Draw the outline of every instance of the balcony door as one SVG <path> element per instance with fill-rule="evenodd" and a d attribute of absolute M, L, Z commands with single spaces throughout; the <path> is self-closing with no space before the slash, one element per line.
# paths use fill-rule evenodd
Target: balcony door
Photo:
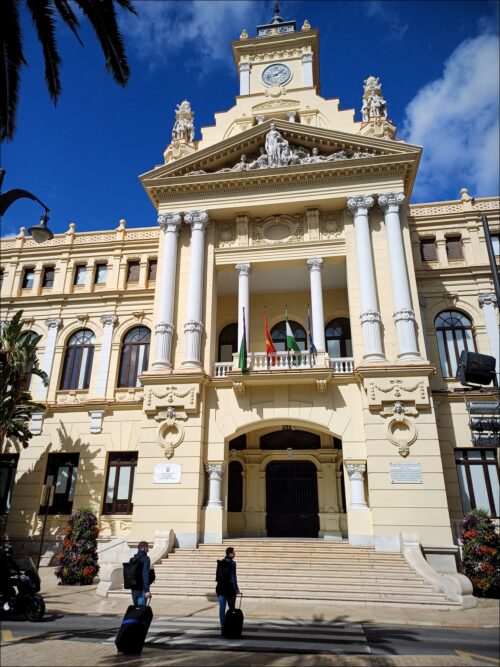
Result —
<path fill-rule="evenodd" d="M 317 473 L 315 465 L 308 461 L 276 461 L 270 463 L 266 469 L 266 528 L 268 537 L 318 537 L 319 526 Z"/>

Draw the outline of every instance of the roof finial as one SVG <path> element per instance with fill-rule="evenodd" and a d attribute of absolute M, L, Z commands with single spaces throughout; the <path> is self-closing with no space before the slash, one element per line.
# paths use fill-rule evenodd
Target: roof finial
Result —
<path fill-rule="evenodd" d="M 279 16 L 280 14 L 279 4 L 279 0 L 274 0 L 274 12 L 275 16 Z"/>

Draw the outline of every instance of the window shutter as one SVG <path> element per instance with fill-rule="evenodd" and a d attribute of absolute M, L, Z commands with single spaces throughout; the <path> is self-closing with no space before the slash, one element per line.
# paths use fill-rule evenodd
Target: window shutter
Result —
<path fill-rule="evenodd" d="M 127 282 L 138 282 L 139 280 L 140 266 L 140 262 L 136 261 L 128 262 L 127 278 Z"/>
<path fill-rule="evenodd" d="M 437 261 L 437 249 L 435 241 L 435 238 L 428 238 L 426 239 L 421 239 L 420 244 L 421 257 L 422 261 Z"/>
<path fill-rule="evenodd" d="M 449 260 L 459 260 L 463 259 L 463 253 L 461 241 L 461 236 L 455 236 L 451 237 L 446 237 L 446 246 L 447 256 Z"/>
<path fill-rule="evenodd" d="M 148 266 L 148 281 L 155 281 L 157 276 L 157 260 L 150 260 Z"/>

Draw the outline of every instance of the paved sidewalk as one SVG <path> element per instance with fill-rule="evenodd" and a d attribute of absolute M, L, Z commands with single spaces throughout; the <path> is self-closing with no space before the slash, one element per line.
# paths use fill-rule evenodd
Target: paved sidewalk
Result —
<path fill-rule="evenodd" d="M 440 627 L 453 627 L 492 628 L 499 627 L 499 601 L 479 599 L 477 608 L 466 610 L 439 611 L 431 608 L 421 608 L 374 606 L 355 604 L 320 603 L 313 601 L 300 601 L 274 600 L 265 602 L 242 599 L 246 618 L 275 619 L 291 619 L 312 620 L 335 619 L 358 623 L 421 625 Z M 95 592 L 97 585 L 87 586 L 60 586 L 55 576 L 55 567 L 40 568 L 42 584 L 42 594 L 46 602 L 47 610 L 66 613 L 97 614 L 110 614 L 123 615 L 126 608 L 131 602 L 128 597 L 118 598 L 106 598 L 98 597 Z M 200 616 L 212 616 L 216 618 L 218 613 L 218 604 L 212 599 L 201 599 L 154 597 L 154 584 L 152 590 L 153 594 L 152 603 L 155 615 Z"/>

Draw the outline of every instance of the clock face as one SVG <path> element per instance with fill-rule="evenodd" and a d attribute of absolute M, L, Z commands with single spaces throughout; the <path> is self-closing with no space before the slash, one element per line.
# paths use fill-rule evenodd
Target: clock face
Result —
<path fill-rule="evenodd" d="M 262 79 L 265 84 L 268 85 L 276 84 L 281 85 L 287 82 L 291 77 L 291 71 L 289 67 L 284 64 L 279 63 L 277 64 L 273 64 L 266 67 L 262 74 Z"/>

